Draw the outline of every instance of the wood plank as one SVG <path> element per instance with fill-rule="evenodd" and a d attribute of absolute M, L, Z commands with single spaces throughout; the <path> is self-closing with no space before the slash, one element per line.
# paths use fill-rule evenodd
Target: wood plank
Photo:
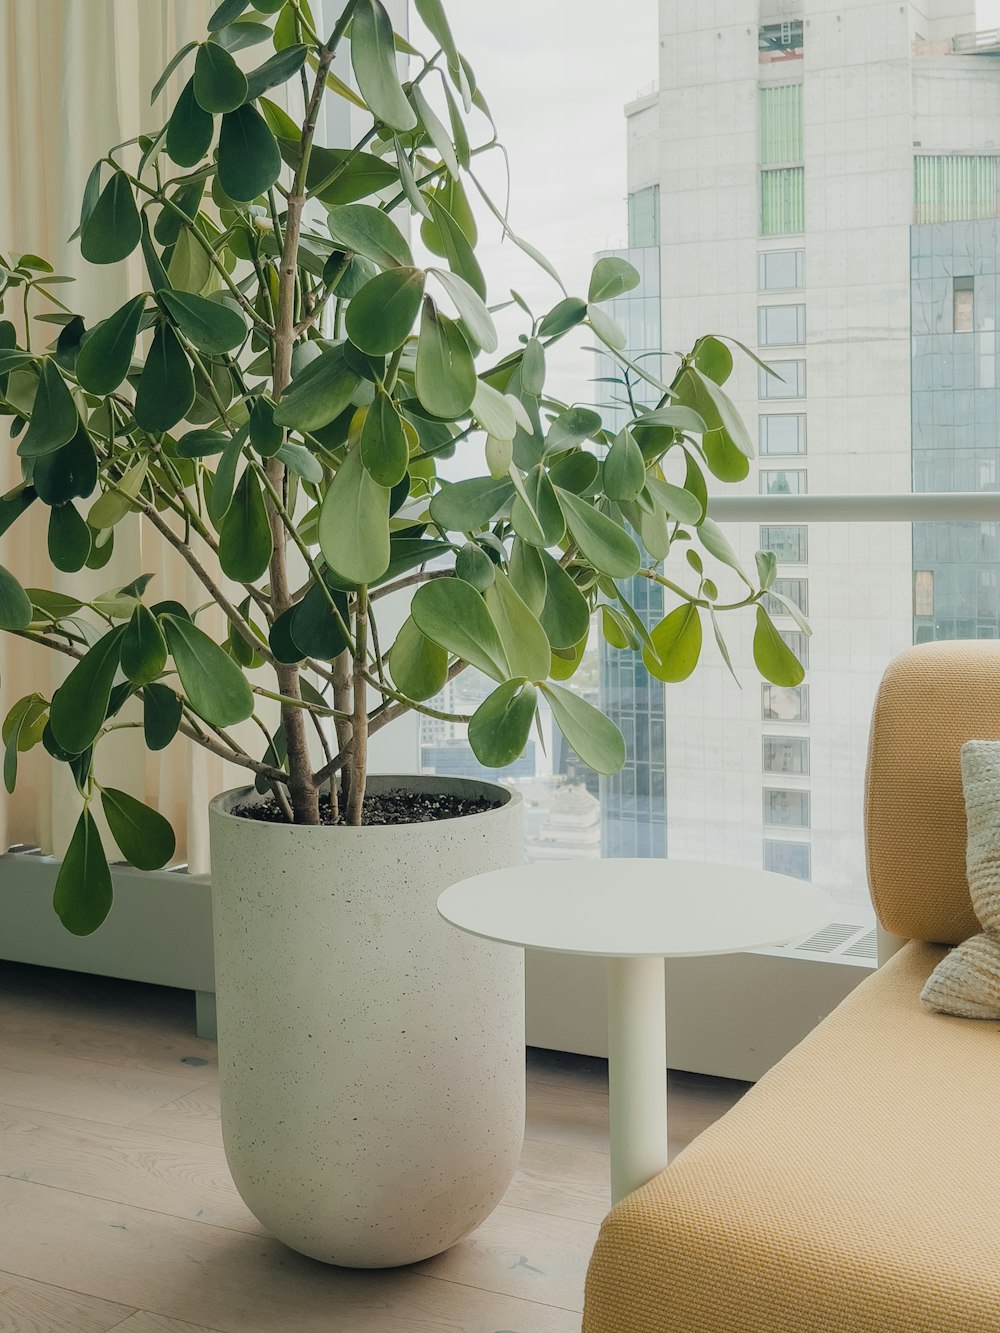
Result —
<path fill-rule="evenodd" d="M 6 1042 L 0 1051 L 0 1094 L 7 1105 L 44 1109 L 57 1108 L 66 1114 L 104 1122 L 124 1124 L 171 1102 L 191 1090 L 190 1078 L 121 1067 L 92 1060 L 51 1053 L 42 1045 L 20 1046 Z"/>
<path fill-rule="evenodd" d="M 223 1142 L 220 1115 L 220 1103 L 217 1079 L 211 1079 L 197 1088 L 130 1122 L 129 1128 L 143 1129 L 161 1135 L 222 1149 Z"/>
<path fill-rule="evenodd" d="M 0 995 L 3 1009 L 31 1010 L 56 1016 L 75 1015 L 97 1022 L 158 1032 L 194 1033 L 194 997 L 191 991 L 115 978 L 0 960 Z"/>
<path fill-rule="evenodd" d="M 130 1315 L 130 1307 L 0 1271 L 0 1333 L 104 1333 L 121 1325 Z"/>
<path fill-rule="evenodd" d="M 263 1229 L 242 1202 L 231 1179 L 222 1149 L 159 1136 L 145 1131 L 44 1112 L 0 1105 L 0 1174 L 119 1203 L 129 1204 L 254 1234 L 263 1234 Z"/>
<path fill-rule="evenodd" d="M 500 1205 L 478 1229 L 449 1251 L 415 1266 L 414 1270 L 484 1290 L 582 1312 L 585 1273 L 598 1231 L 598 1225 Z"/>
<path fill-rule="evenodd" d="M 610 1208 L 610 1160 L 608 1154 L 553 1141 L 526 1139 L 517 1173 L 503 1201 L 508 1206 L 591 1223 L 600 1223 Z"/>
<path fill-rule="evenodd" d="M 115 1333 L 217 1333 L 217 1331 L 208 1329 L 206 1325 L 196 1325 L 186 1321 L 177 1320 L 145 1311 L 139 1311 L 116 1327 Z"/>
<path fill-rule="evenodd" d="M 196 1084 L 206 1077 L 205 1070 L 217 1068 L 216 1042 L 199 1039 L 191 1032 L 156 1029 L 128 1022 L 113 1023 L 65 1010 L 57 1016 L 47 1009 L 22 1007 L 19 1001 L 0 998 L 3 1014 L 0 1024 L 0 1043 L 3 1047 L 43 1045 L 48 1052 L 128 1068 L 170 1074 Z"/>
<path fill-rule="evenodd" d="M 12 1271 L 43 1280 L 43 1274 L 61 1285 L 225 1333 L 276 1333 L 294 1326 L 295 1333 L 331 1333 L 335 1329 L 359 1333 L 544 1333 L 579 1333 L 579 1314 L 429 1276 L 411 1269 L 364 1272 L 338 1269 L 306 1259 L 275 1241 L 1 1177 L 0 1194 L 4 1259 Z M 517 1210 L 504 1210 L 516 1224 L 533 1215 Z"/>

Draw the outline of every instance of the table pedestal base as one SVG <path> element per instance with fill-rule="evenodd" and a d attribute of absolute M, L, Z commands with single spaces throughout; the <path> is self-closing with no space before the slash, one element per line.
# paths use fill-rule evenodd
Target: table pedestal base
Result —
<path fill-rule="evenodd" d="M 609 1076 L 610 1141 L 612 1198 L 614 1204 L 667 1166 L 667 1077 L 665 1012 L 665 970 L 663 957 L 609 958 L 608 963 Z"/>

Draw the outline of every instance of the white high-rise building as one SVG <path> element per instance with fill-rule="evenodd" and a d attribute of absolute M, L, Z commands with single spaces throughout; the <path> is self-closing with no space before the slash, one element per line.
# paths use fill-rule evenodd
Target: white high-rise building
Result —
<path fill-rule="evenodd" d="M 955 0 L 698 0 L 660 0 L 660 87 L 628 106 L 630 248 L 659 258 L 660 341 L 637 335 L 642 288 L 618 314 L 631 326 L 632 345 L 685 351 L 701 333 L 729 334 L 754 348 L 781 376 L 771 378 L 740 352 L 728 386 L 759 449 L 742 491 L 852 494 L 997 488 L 997 291 L 1000 268 L 1000 49 L 973 37 L 974 9 Z M 808 644 L 777 602 L 774 618 L 790 643 L 808 653 L 806 683 L 794 690 L 761 687 L 751 662 L 752 615 L 724 618 L 743 689 L 736 688 L 707 633 L 703 660 L 691 681 L 666 687 L 667 846 L 670 856 L 732 860 L 812 878 L 846 901 L 865 902 L 861 789 L 874 690 L 888 660 L 916 638 L 997 636 L 997 524 L 818 524 L 734 525 L 727 531 L 751 570 L 758 545 L 777 553 L 779 590 L 803 607 L 815 631 Z"/>

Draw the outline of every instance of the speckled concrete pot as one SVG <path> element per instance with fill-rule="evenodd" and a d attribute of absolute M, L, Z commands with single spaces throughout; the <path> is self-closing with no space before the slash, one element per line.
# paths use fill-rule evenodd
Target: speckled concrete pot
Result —
<path fill-rule="evenodd" d="M 435 901 L 443 889 L 465 876 L 522 861 L 521 797 L 507 789 L 461 779 L 376 777 L 369 787 L 496 795 L 504 802 L 497 810 L 458 819 L 396 827 L 304 828 L 241 819 L 230 812 L 253 794 L 243 789 L 222 794 L 210 806 L 214 926 L 223 1130 L 228 1162 L 243 1200 L 267 1229 L 292 1248 L 319 1260 L 350 1267 L 402 1266 L 446 1250 L 486 1218 L 506 1191 L 520 1157 L 524 1121 L 523 953 L 462 934 L 438 918 Z"/>

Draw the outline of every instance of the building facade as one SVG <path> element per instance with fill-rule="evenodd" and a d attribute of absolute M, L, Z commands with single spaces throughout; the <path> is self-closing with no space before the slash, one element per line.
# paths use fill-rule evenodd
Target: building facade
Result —
<path fill-rule="evenodd" d="M 1000 164 L 1000 54 L 973 37 L 974 11 L 956 0 L 857 0 L 849 5 L 826 0 L 661 0 L 660 88 L 628 106 L 630 244 L 658 245 L 659 340 L 631 345 L 684 349 L 703 333 L 729 334 L 756 349 L 777 374 L 769 375 L 740 354 L 729 390 L 756 438 L 758 456 L 742 489 L 770 493 L 885 494 L 920 489 L 997 489 L 995 332 Z M 733 860 L 817 880 L 846 902 L 866 902 L 861 799 L 871 704 L 884 665 L 915 638 L 997 634 L 996 525 L 771 524 L 734 526 L 729 534 L 751 567 L 757 547 L 776 553 L 779 591 L 803 609 L 815 631 L 808 641 L 776 599 L 769 604 L 782 633 L 807 665 L 806 683 L 792 690 L 759 684 L 751 664 L 752 619 L 725 621 L 742 690 L 709 648 L 692 680 L 663 690 L 667 749 L 666 832 L 671 856 Z M 660 688 L 652 681 L 649 723 L 658 716 Z"/>

